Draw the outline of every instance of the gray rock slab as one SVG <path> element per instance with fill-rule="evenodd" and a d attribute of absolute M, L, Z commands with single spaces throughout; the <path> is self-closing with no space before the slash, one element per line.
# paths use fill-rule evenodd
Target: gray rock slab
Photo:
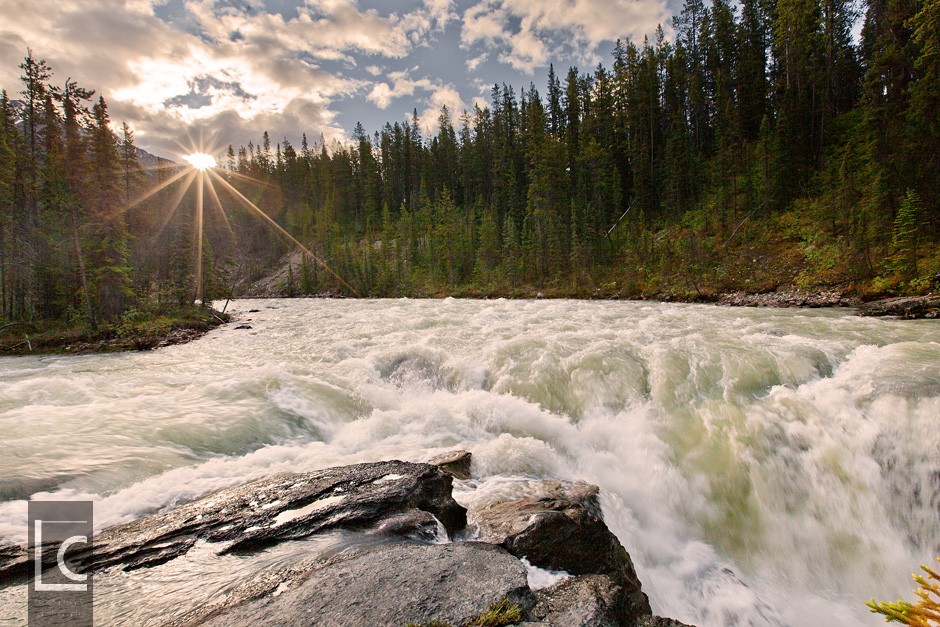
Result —
<path fill-rule="evenodd" d="M 429 523 L 428 513 L 440 521 L 448 534 L 453 534 L 466 525 L 466 510 L 451 497 L 452 477 L 433 465 L 388 461 L 353 465 L 300 474 L 283 474 L 223 490 L 167 511 L 105 530 L 95 537 L 90 548 L 68 554 L 68 560 L 76 571 L 86 572 L 114 566 L 127 571 L 165 563 L 185 553 L 200 539 L 220 544 L 220 553 L 240 553 L 249 552 L 288 540 L 304 538 L 324 530 L 377 528 L 389 522 L 389 529 L 400 535 L 425 532 Z M 30 573 L 32 553 L 19 547 L 7 547 L 0 554 L 0 581 L 10 584 L 18 583 Z"/>
<path fill-rule="evenodd" d="M 254 626 L 260 624 L 295 625 L 315 625 L 343 627 L 420 624 L 434 620 L 457 626 L 464 625 L 487 610 L 490 605 L 506 596 L 525 610 L 533 606 L 534 598 L 527 585 L 526 571 L 521 562 L 499 547 L 483 543 L 468 542 L 449 544 L 394 544 L 338 557 L 309 572 L 305 580 L 275 596 L 271 594 L 219 612 L 207 620 L 201 618 L 198 623 L 216 626 Z"/>

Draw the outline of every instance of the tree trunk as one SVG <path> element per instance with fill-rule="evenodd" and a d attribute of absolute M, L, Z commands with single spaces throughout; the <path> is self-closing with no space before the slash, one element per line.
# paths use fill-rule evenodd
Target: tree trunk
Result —
<path fill-rule="evenodd" d="M 94 313 L 90 291 L 88 284 L 84 261 L 78 229 L 78 220 L 77 211 L 74 205 L 72 207 L 72 236 L 75 254 L 78 265 L 87 314 L 89 322 L 92 328 L 96 328 L 97 322 Z"/>

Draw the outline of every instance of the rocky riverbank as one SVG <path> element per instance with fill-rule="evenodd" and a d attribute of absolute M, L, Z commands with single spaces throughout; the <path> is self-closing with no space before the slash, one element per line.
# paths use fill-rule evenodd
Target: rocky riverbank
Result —
<path fill-rule="evenodd" d="M 72 325 L 56 323 L 11 323 L 0 327 L 0 356 L 9 355 L 78 354 L 149 350 L 162 347 L 186 343 L 199 338 L 212 329 L 230 320 L 230 316 L 208 308 L 192 308 L 169 314 L 137 316 L 116 324 L 102 324 L 93 329 L 81 324 Z"/>
<path fill-rule="evenodd" d="M 810 308 L 833 307 L 858 307 L 863 303 L 858 297 L 846 297 L 840 291 L 796 292 L 770 292 L 757 294 L 753 293 L 738 292 L 721 294 L 716 303 L 724 306 L 747 307 L 773 307 L 784 308 L 793 307 Z"/>
<path fill-rule="evenodd" d="M 628 553 L 603 522 L 597 487 L 582 482 L 534 481 L 527 498 L 465 509 L 452 498 L 453 477 L 469 477 L 470 453 L 456 452 L 425 464 L 394 461 L 360 464 L 301 474 L 283 474 L 221 491 L 173 509 L 100 532 L 89 545 L 67 554 L 74 570 L 82 572 L 123 571 L 133 586 L 134 572 L 182 560 L 196 545 L 212 547 L 214 555 L 238 555 L 241 560 L 263 560 L 266 550 L 288 543 L 345 533 L 344 548 L 284 564 L 264 577 L 233 578 L 225 593 L 208 602 L 150 617 L 147 623 L 169 625 L 235 625 L 272 624 L 453 626 L 531 624 L 567 626 L 677 626 L 681 623 L 654 616 Z M 24 547 L 0 547 L 0 586 L 23 585 L 32 574 L 32 555 Z"/>
<path fill-rule="evenodd" d="M 906 319 L 916 319 L 920 318 L 933 319 L 940 318 L 940 295 L 930 295 L 926 296 L 889 298 L 873 301 L 864 304 L 859 308 L 863 316 L 894 316 Z"/>
<path fill-rule="evenodd" d="M 897 297 L 879 299 L 865 302 L 857 297 L 848 297 L 837 291 L 823 291 L 819 292 L 772 292 L 757 294 L 738 292 L 721 295 L 717 301 L 718 305 L 737 307 L 772 307 L 785 308 L 792 307 L 805 308 L 844 307 L 856 309 L 862 316 L 895 317 L 906 319 L 929 319 L 940 318 L 940 295 Z"/>

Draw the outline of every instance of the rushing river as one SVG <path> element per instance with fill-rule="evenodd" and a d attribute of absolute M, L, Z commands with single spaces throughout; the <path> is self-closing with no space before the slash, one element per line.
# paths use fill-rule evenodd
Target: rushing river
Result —
<path fill-rule="evenodd" d="M 96 528 L 125 522 L 224 487 L 283 471 L 302 471 L 361 461 L 389 459 L 422 460 L 435 452 L 461 447 L 473 452 L 476 481 L 459 483 L 455 497 L 464 504 L 512 493 L 521 477 L 581 479 L 601 485 L 605 520 L 630 552 L 655 612 L 700 625 L 883 625 L 882 619 L 868 614 L 864 600 L 912 598 L 910 573 L 940 554 L 940 321 L 890 321 L 857 317 L 844 310 L 773 310 L 624 302 L 534 301 L 448 301 L 258 300 L 232 303 L 244 330 L 228 324 L 196 342 L 140 354 L 0 358 L 0 540 L 25 542 L 27 498 L 95 499 Z M 0 620 L 17 621 L 25 611 L 0 601 Z M 103 615 L 122 616 L 113 606 Z"/>

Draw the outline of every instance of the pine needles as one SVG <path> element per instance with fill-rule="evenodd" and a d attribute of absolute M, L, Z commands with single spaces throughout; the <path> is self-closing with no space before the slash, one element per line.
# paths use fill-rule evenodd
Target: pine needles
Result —
<path fill-rule="evenodd" d="M 915 627 L 935 627 L 940 626 L 940 575 L 929 567 L 921 565 L 927 576 L 913 574 L 914 581 L 920 586 L 915 593 L 919 600 L 914 604 L 901 600 L 894 602 L 879 602 L 873 599 L 866 603 L 872 613 L 884 614 L 887 622 L 895 621 Z"/>

